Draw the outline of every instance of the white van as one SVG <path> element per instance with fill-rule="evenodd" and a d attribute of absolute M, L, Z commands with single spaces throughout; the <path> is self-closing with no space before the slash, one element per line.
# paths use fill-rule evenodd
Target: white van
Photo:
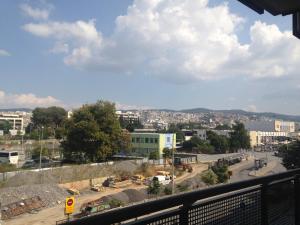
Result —
<path fill-rule="evenodd" d="M 19 156 L 17 151 L 0 151 L 0 161 L 6 162 L 7 161 L 12 164 L 18 165 L 16 164 L 18 164 Z"/>
<path fill-rule="evenodd" d="M 154 176 L 153 179 L 153 180 L 157 179 L 160 184 L 165 185 L 169 184 L 171 181 L 171 179 L 169 177 L 161 175 L 156 175 L 158 176 Z"/>

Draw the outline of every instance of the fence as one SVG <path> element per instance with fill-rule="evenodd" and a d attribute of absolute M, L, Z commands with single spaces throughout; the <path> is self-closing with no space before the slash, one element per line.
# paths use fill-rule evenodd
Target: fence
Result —
<path fill-rule="evenodd" d="M 168 224 L 189 225 L 265 225 L 300 225 L 300 169 L 282 173 L 230 184 L 216 186 L 211 188 L 185 193 L 122 208 L 120 208 L 95 215 L 64 223 L 66 225 L 121 224 L 135 225 L 139 224 L 160 225 Z"/>

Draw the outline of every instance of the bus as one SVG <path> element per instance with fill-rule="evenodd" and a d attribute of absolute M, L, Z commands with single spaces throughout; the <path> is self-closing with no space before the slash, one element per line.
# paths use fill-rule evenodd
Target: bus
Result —
<path fill-rule="evenodd" d="M 17 165 L 18 164 L 19 156 L 18 152 L 16 151 L 0 151 L 0 161 L 4 162 L 8 161 L 9 163 Z"/>

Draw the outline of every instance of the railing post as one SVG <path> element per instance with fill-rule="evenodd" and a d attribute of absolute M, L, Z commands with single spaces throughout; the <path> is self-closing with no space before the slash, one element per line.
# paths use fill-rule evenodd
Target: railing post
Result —
<path fill-rule="evenodd" d="M 295 225 L 300 225 L 300 175 L 296 175 L 294 181 L 294 190 L 295 198 L 294 196 L 295 201 L 294 205 L 295 209 L 294 208 L 295 212 L 294 211 L 295 215 Z"/>
<path fill-rule="evenodd" d="M 190 205 L 184 205 L 181 207 L 180 214 L 180 225 L 188 225 L 189 223 L 189 216 L 188 212 L 189 212 Z"/>
<path fill-rule="evenodd" d="M 267 194 L 268 184 L 263 184 L 261 188 L 261 225 L 269 225 L 268 212 L 268 201 Z"/>

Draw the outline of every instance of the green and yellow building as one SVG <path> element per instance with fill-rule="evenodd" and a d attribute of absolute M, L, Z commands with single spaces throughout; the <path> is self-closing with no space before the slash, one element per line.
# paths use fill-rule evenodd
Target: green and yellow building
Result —
<path fill-rule="evenodd" d="M 176 148 L 176 134 L 170 133 L 131 133 L 132 143 L 132 150 L 133 154 L 145 157 L 149 157 L 150 153 L 153 152 L 157 151 L 159 153 L 159 157 L 162 158 L 163 154 L 163 149 L 166 148 L 173 149 L 171 148 Z"/>

